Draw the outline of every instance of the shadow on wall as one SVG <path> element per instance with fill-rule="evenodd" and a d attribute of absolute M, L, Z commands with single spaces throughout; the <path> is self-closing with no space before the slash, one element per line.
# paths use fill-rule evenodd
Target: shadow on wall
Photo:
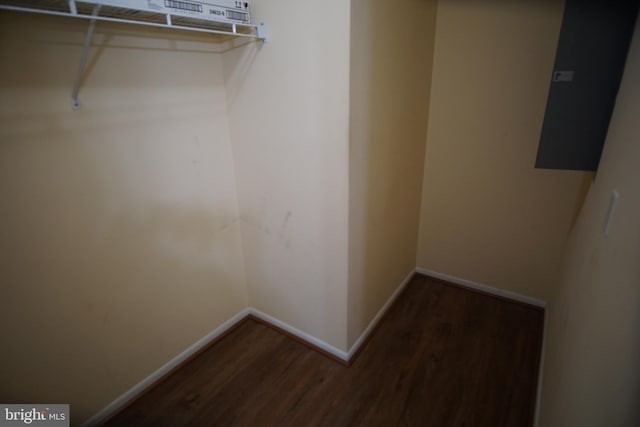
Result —
<path fill-rule="evenodd" d="M 352 17 L 351 50 L 350 223 L 349 347 L 351 346 L 409 272 L 415 268 L 418 227 L 428 112 L 431 66 L 434 46 L 436 2 L 412 1 L 407 7 L 415 14 L 400 27 L 385 26 L 386 18 L 395 11 L 396 5 L 392 1 L 367 3 L 353 1 L 352 8 L 357 3 L 360 13 L 357 17 Z"/>
<path fill-rule="evenodd" d="M 137 31 L 100 39 L 113 45 L 92 50 L 94 61 L 81 92 L 84 102 L 80 111 L 71 111 L 69 97 L 82 42 L 84 23 L 4 13 L 0 15 L 0 260 L 0 300 L 5 302 L 0 313 L 0 334 L 9 342 L 0 355 L 0 402 L 70 402 L 74 424 L 83 421 L 247 305 L 221 63 L 210 51 L 172 49 L 156 32 Z M 204 45 L 203 39 L 176 40 L 176 44 Z M 134 48 L 148 43 L 160 49 Z M 69 39 L 70 43 L 56 43 L 56 39 Z"/>
<path fill-rule="evenodd" d="M 349 27 L 349 2 L 340 2 L 288 1 L 255 2 L 252 14 L 269 23 L 269 40 L 267 44 L 253 43 L 223 54 L 230 120 L 247 270 L 247 282 L 251 306 L 342 350 L 346 349 L 347 222 Z M 307 19 L 321 15 L 324 19 Z"/>
<path fill-rule="evenodd" d="M 243 41 L 238 42 L 231 42 L 225 52 L 225 54 L 237 49 L 237 51 L 233 52 L 233 56 L 227 55 L 231 59 L 224 61 L 224 70 L 226 81 L 227 103 L 229 110 L 233 107 L 239 90 L 244 86 L 244 82 L 248 74 L 251 69 L 256 58 L 263 46 L 263 43 L 258 41 L 250 43 Z"/>
<path fill-rule="evenodd" d="M 30 215 L 22 202 L 13 214 L 4 211 L 1 252 L 3 257 L 2 301 L 10 302 L 2 312 L 2 335 L 13 344 L 2 352 L 3 385 L 0 395 L 4 401 L 39 402 L 55 400 L 72 404 L 74 418 L 86 418 L 160 366 L 214 327 L 215 323 L 210 314 L 212 307 L 232 301 L 238 306 L 243 304 L 236 288 L 240 285 L 237 268 L 238 260 L 237 229 L 213 230 L 214 211 L 200 207 L 155 206 L 142 208 L 131 206 L 114 216 L 110 224 L 99 224 L 91 220 L 91 211 L 96 211 L 96 220 L 101 217 L 97 211 L 105 208 L 98 203 L 89 208 L 85 199 L 72 206 L 37 209 L 38 215 Z"/>
<path fill-rule="evenodd" d="M 582 182 L 582 185 L 579 191 L 575 207 L 573 216 L 569 230 L 568 235 L 570 235 L 576 224 L 586 200 L 589 190 L 593 183 L 595 175 L 591 172 L 585 172 Z"/>
<path fill-rule="evenodd" d="M 640 109 L 640 28 L 637 24 L 597 174 L 567 245 L 560 283 L 549 306 L 540 419 L 540 426 L 640 426 L 640 364 L 640 268 L 638 261 L 640 254 L 640 146 L 638 142 L 640 127 L 637 117 Z M 614 208 L 609 212 L 613 190 L 620 195 Z"/>

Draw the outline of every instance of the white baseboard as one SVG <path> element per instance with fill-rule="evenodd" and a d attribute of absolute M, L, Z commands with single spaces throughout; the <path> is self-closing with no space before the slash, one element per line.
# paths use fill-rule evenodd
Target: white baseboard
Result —
<path fill-rule="evenodd" d="M 534 422 L 533 427 L 539 427 L 539 421 L 541 401 L 543 380 L 544 372 L 544 363 L 545 357 L 547 336 L 548 320 L 548 310 L 545 310 L 544 317 L 543 333 L 541 350 L 540 357 L 540 361 L 538 379 L 537 383 L 536 398 L 536 403 L 534 413 Z"/>
<path fill-rule="evenodd" d="M 265 313 L 252 307 L 250 309 L 250 313 L 266 322 L 278 327 L 307 342 L 348 363 L 366 339 L 389 308 L 401 293 L 404 288 L 409 282 L 416 272 L 412 269 L 381 308 L 376 315 L 371 321 L 365 330 L 351 347 L 348 352 L 343 351 L 317 338 Z"/>
<path fill-rule="evenodd" d="M 309 334 L 298 329 L 255 308 L 251 307 L 249 310 L 250 314 L 287 332 L 329 353 L 346 362 L 348 362 L 348 353 L 337 348 Z"/>
<path fill-rule="evenodd" d="M 407 285 L 415 273 L 423 274 L 434 278 L 444 280 L 468 288 L 477 290 L 544 308 L 546 305 L 545 301 L 504 290 L 495 288 L 433 271 L 417 266 L 414 270 L 410 271 L 379 311 L 350 349 L 346 352 L 261 311 L 252 307 L 245 308 L 171 360 L 113 401 L 82 424 L 82 427 L 98 425 L 177 366 L 250 314 L 283 330 L 309 343 L 346 362 L 350 360 L 364 343 L 379 322 Z M 537 394 L 536 413 L 536 424 L 538 419 L 539 405 L 542 383 L 542 379 L 546 333 L 546 318 Z"/>
<path fill-rule="evenodd" d="M 285 331 L 346 362 L 354 355 L 375 327 L 382 317 L 397 298 L 413 276 L 413 269 L 402 282 L 372 320 L 364 331 L 347 353 L 315 337 L 292 326 L 253 307 L 248 307 L 242 310 L 168 362 L 110 403 L 83 423 L 82 427 L 96 426 L 105 421 L 117 411 L 148 388 L 181 363 L 186 360 L 247 316 L 252 315 Z"/>
<path fill-rule="evenodd" d="M 348 352 L 347 358 L 350 360 L 363 344 L 379 322 L 383 316 L 401 293 L 414 275 L 416 271 L 411 270 L 389 298 L 371 321 L 367 327 L 351 347 Z"/>
<path fill-rule="evenodd" d="M 478 283 L 472 281 L 451 276 L 420 267 L 416 267 L 415 271 L 420 274 L 443 280 L 460 286 L 485 292 L 494 295 L 506 298 L 539 307 L 544 308 L 546 307 L 546 302 L 542 300 L 528 296 Z"/>
<path fill-rule="evenodd" d="M 114 400 L 105 407 L 83 423 L 80 427 L 85 427 L 98 425 L 104 421 L 118 410 L 181 363 L 197 352 L 236 324 L 247 316 L 250 312 L 250 308 L 245 308 L 208 334 L 189 347 L 181 353 Z"/>

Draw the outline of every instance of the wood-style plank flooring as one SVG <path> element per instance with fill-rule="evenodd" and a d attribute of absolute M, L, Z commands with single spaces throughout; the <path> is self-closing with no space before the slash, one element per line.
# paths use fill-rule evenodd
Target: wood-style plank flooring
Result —
<path fill-rule="evenodd" d="M 415 276 L 390 310 L 370 340 L 350 367 L 344 366 L 253 320 L 247 320 L 216 344 L 163 381 L 110 420 L 107 425 L 136 426 L 479 426 L 532 426 L 544 314 L 539 309 L 464 289 L 422 276 Z"/>

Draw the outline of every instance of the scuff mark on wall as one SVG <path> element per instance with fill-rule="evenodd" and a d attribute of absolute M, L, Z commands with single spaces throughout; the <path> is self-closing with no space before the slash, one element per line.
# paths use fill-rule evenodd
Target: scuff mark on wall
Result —
<path fill-rule="evenodd" d="M 280 243 L 284 245 L 286 249 L 290 249 L 291 245 L 288 235 L 290 234 L 287 231 L 290 220 L 292 216 L 292 211 L 287 211 L 284 217 L 278 236 Z"/>
<path fill-rule="evenodd" d="M 279 243 L 287 249 L 291 249 L 291 219 L 293 215 L 292 211 L 287 210 L 280 225 L 276 227 L 254 221 L 241 216 L 239 220 L 255 228 L 267 236 L 271 236 L 271 230 L 272 228 L 276 229 L 274 237 L 276 237 Z"/>

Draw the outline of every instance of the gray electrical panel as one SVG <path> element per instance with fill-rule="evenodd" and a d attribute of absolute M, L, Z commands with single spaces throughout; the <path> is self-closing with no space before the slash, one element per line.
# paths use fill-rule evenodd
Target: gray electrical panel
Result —
<path fill-rule="evenodd" d="M 598 165 L 611 117 L 638 11 L 638 1 L 624 0 L 566 0 L 565 9 L 550 86 L 538 152 L 535 167 L 551 169 L 596 170 Z"/>

